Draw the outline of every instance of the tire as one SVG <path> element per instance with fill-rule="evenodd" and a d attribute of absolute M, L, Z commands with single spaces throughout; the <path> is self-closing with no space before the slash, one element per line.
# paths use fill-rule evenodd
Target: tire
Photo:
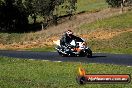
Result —
<path fill-rule="evenodd" d="M 87 55 L 88 58 L 92 58 L 92 52 L 89 48 L 88 50 Z"/>
<path fill-rule="evenodd" d="M 85 57 L 87 55 L 83 52 L 85 51 L 81 51 L 79 55 L 81 57 Z"/>
<path fill-rule="evenodd" d="M 87 56 L 88 58 L 92 58 L 92 53 L 88 53 Z"/>
<path fill-rule="evenodd" d="M 65 54 L 60 55 L 63 57 L 67 57 L 67 55 Z"/>

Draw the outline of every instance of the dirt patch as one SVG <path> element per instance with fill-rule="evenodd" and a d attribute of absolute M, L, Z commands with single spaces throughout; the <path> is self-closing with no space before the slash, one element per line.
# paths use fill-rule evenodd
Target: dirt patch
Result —
<path fill-rule="evenodd" d="M 52 36 L 52 37 L 45 39 L 39 40 L 41 39 L 34 41 L 27 41 L 20 43 L 15 43 L 6 45 L 0 44 L 0 49 L 6 49 L 17 50 L 22 49 L 35 48 L 48 46 L 52 46 L 53 44 L 53 40 L 57 40 L 60 38 L 56 36 Z"/>
<path fill-rule="evenodd" d="M 92 32 L 88 34 L 84 34 L 80 35 L 82 38 L 87 39 L 87 38 L 90 39 L 110 39 L 114 37 L 115 36 L 117 36 L 122 33 L 128 32 L 132 32 L 132 29 L 126 29 L 128 30 L 124 30 L 120 31 L 122 30 L 116 31 L 109 31 L 99 30 Z"/>
<path fill-rule="evenodd" d="M 7 49 L 15 50 L 19 49 L 17 50 L 21 49 L 34 48 L 35 48 L 47 46 L 51 46 L 54 45 L 53 41 L 56 40 L 60 39 L 61 38 L 57 36 L 54 36 L 50 37 L 44 40 L 37 40 L 33 42 L 23 42 L 22 44 L 16 43 L 11 44 L 7 45 L 0 44 L 0 48 L 3 49 Z M 84 34 L 78 35 L 81 37 L 85 39 L 102 39 L 100 40 L 105 39 L 110 39 L 114 37 L 114 36 L 118 36 L 120 34 L 127 32 L 132 32 L 132 29 L 126 29 L 128 30 L 113 31 L 109 32 L 111 31 L 98 30 L 93 32 L 91 32 L 88 34 Z"/>
<path fill-rule="evenodd" d="M 6 47 L 5 45 L 1 44 L 0 43 L 0 48 L 3 49 L 7 48 Z"/>

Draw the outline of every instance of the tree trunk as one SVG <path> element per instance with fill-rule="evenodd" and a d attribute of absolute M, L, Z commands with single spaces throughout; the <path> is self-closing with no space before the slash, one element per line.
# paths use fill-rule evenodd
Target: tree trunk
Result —
<path fill-rule="evenodd" d="M 123 3 L 121 3 L 121 13 L 123 13 Z"/>
<path fill-rule="evenodd" d="M 41 23 L 41 24 L 41 28 L 43 31 L 44 27 L 43 23 Z"/>
<path fill-rule="evenodd" d="M 34 21 L 34 25 L 36 22 L 36 18 L 37 18 L 35 14 L 34 15 L 33 17 Z"/>
<path fill-rule="evenodd" d="M 124 4 L 126 0 L 122 0 L 121 5 L 121 13 L 123 13 L 124 9 Z"/>
<path fill-rule="evenodd" d="M 56 25 L 58 25 L 58 19 L 57 15 L 54 15 L 53 18 L 53 23 Z"/>

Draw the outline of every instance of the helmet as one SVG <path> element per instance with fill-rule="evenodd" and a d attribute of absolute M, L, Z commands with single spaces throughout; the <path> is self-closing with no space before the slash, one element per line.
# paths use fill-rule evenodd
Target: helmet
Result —
<path fill-rule="evenodd" d="M 73 32 L 70 30 L 69 30 L 65 33 L 69 36 L 73 35 Z"/>

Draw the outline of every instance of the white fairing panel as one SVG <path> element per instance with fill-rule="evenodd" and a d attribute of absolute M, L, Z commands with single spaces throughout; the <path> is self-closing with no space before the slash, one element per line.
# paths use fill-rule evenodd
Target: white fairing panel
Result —
<path fill-rule="evenodd" d="M 76 46 L 75 40 L 72 40 L 70 44 L 74 46 Z"/>

